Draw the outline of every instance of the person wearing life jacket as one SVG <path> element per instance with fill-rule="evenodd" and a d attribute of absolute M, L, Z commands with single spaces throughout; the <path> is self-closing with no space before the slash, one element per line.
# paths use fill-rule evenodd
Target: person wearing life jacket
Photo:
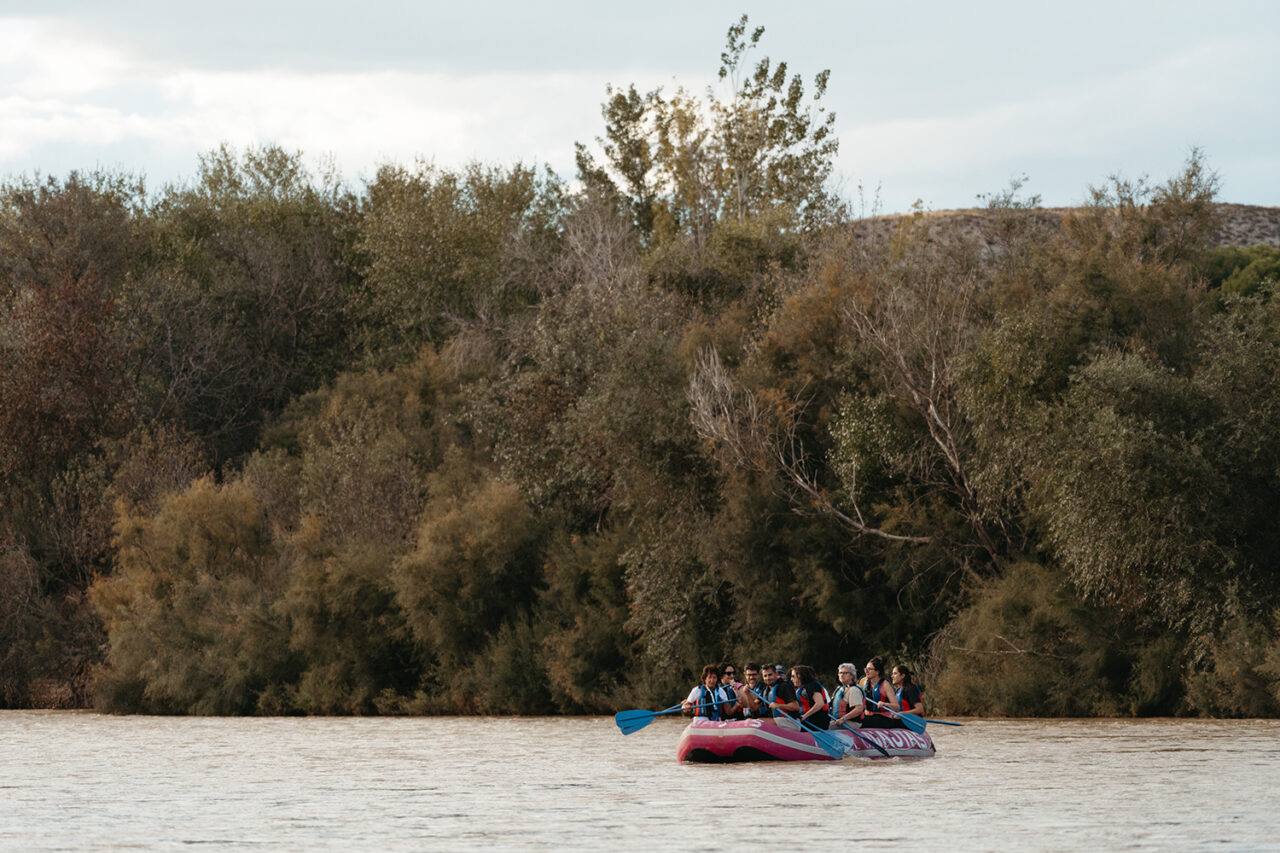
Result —
<path fill-rule="evenodd" d="M 821 730 L 829 729 L 830 717 L 828 710 L 830 706 L 830 695 L 817 679 L 815 670 L 807 665 L 797 665 L 791 669 L 791 682 L 794 687 L 799 708 L 799 720 Z"/>
<path fill-rule="evenodd" d="M 830 711 L 833 718 L 831 728 L 840 728 L 843 724 L 857 729 L 864 710 L 862 689 L 857 683 L 857 667 L 851 663 L 841 663 L 838 668 L 838 674 L 840 685 L 832 696 Z"/>
<path fill-rule="evenodd" d="M 924 716 L 922 689 L 914 683 L 912 672 L 904 665 L 900 664 L 893 667 L 891 678 L 899 704 L 901 712 L 914 714 Z"/>
<path fill-rule="evenodd" d="M 767 712 L 758 696 L 763 690 L 763 685 L 761 669 L 759 664 L 754 662 L 748 662 L 744 665 L 743 672 L 744 682 L 738 686 L 736 692 L 738 696 L 738 711 L 741 718 L 750 719 L 768 716 Z"/>
<path fill-rule="evenodd" d="M 732 662 L 724 661 L 719 665 L 720 673 L 720 686 L 725 695 L 734 697 L 735 703 L 735 709 L 732 719 L 742 719 L 741 706 L 737 691 L 742 687 L 741 682 L 737 681 L 737 668 Z"/>
<path fill-rule="evenodd" d="M 798 711 L 798 706 L 795 702 L 794 688 L 786 681 L 779 678 L 776 668 L 771 665 L 765 665 L 760 672 L 763 682 L 762 689 L 758 691 L 759 696 L 746 696 L 751 709 L 762 718 L 775 722 L 780 715 L 778 709 Z"/>
<path fill-rule="evenodd" d="M 714 664 L 706 664 L 702 671 L 702 683 L 694 687 L 682 706 L 684 713 L 717 721 L 731 718 L 736 709 L 736 697 L 726 695 L 720 684 L 721 677 L 720 668 Z"/>
<path fill-rule="evenodd" d="M 876 656 L 866 663 L 865 670 L 866 675 L 860 683 L 866 698 L 866 705 L 862 719 L 862 728 L 905 728 L 904 724 L 890 711 L 896 712 L 900 709 L 897 696 L 890 682 L 883 674 L 884 663 L 882 657 Z"/>

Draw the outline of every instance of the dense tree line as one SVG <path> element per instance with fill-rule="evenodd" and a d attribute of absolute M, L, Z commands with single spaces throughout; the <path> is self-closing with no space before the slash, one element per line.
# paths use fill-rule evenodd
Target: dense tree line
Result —
<path fill-rule="evenodd" d="M 956 714 L 1275 714 L 1280 707 L 1280 382 L 1280 250 L 1213 246 L 1216 180 L 1198 153 L 1167 183 L 1109 181 L 1059 223 L 1014 188 L 991 197 L 980 233 L 920 212 L 882 238 L 851 218 L 827 186 L 835 144 L 822 73 L 810 85 L 767 58 L 748 63 L 762 36 L 743 20 L 731 27 L 720 74 L 727 96 L 610 90 L 597 143 L 580 147 L 575 181 L 525 166 L 386 166 L 358 192 L 280 148 L 210 151 L 192 183 L 149 192 L 137 177 L 102 172 L 9 179 L 0 198 L 0 704 L 176 713 L 581 713 L 672 701 L 708 659 L 807 661 L 824 671 L 880 653 L 922 672 L 933 707 Z"/>

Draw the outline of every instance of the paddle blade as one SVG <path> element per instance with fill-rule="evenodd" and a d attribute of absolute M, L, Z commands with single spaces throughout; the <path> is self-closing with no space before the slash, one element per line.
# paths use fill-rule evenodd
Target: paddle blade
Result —
<path fill-rule="evenodd" d="M 826 731 L 811 727 L 810 730 L 815 740 L 816 744 L 833 758 L 838 759 L 843 759 L 846 749 L 845 743 L 837 737 Z"/>
<path fill-rule="evenodd" d="M 615 722 L 623 735 L 628 735 L 649 725 L 659 715 L 654 712 L 636 709 L 638 710 L 623 711 L 615 714 Z"/>
<path fill-rule="evenodd" d="M 637 709 L 622 711 L 615 714 L 615 722 L 624 735 L 632 733 L 646 727 L 658 716 L 678 712 L 683 708 L 682 704 L 676 704 L 669 708 L 656 712 L 643 709 Z M 700 709 L 703 705 L 693 706 Z"/>
<path fill-rule="evenodd" d="M 627 710 L 621 711 L 615 714 L 615 721 L 620 724 L 634 720 L 648 719 L 657 716 L 657 712 L 641 709 Z"/>
<path fill-rule="evenodd" d="M 926 724 L 925 720 L 916 715 L 908 713 L 898 715 L 907 729 L 918 734 L 923 734 L 926 729 Z"/>

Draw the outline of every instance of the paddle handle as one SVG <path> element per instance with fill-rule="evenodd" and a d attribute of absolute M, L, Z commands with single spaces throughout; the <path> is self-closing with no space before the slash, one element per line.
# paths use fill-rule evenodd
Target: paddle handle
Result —
<path fill-rule="evenodd" d="M 690 706 L 689 710 L 693 710 L 725 704 L 723 700 L 716 702 L 702 703 Z M 678 707 L 677 705 L 675 710 L 683 710 L 683 704 Z"/>
<path fill-rule="evenodd" d="M 912 717 L 918 719 L 923 719 L 916 715 L 910 712 L 903 712 L 895 710 L 889 707 L 884 703 L 873 700 L 864 693 L 864 702 L 896 717 Z"/>
<path fill-rule="evenodd" d="M 919 720 L 924 723 L 931 723 L 950 726 L 963 727 L 963 723 L 925 718 L 911 712 L 897 712 L 867 697 L 865 701 L 878 706 L 888 713 L 893 714 L 902 718 L 910 718 L 915 720 Z"/>
<path fill-rule="evenodd" d="M 924 734 L 926 727 L 926 721 L 916 714 L 898 712 L 886 706 L 882 703 L 873 700 L 866 696 L 864 701 L 868 704 L 873 705 L 901 720 L 907 729 L 920 734 Z"/>
<path fill-rule="evenodd" d="M 680 712 L 684 709 L 683 702 L 662 711 L 650 712 L 655 716 Z M 691 706 L 689 710 L 699 709 L 716 705 L 723 704 L 723 702 L 713 702 L 709 703 L 703 703 Z"/>
<path fill-rule="evenodd" d="M 844 723 L 839 723 L 840 726 L 853 734 L 856 738 L 869 744 L 885 756 L 886 758 L 891 757 L 887 751 L 880 745 L 858 731 Z"/>
<path fill-rule="evenodd" d="M 677 712 L 683 710 L 683 702 L 662 711 L 650 711 L 642 709 L 623 711 L 615 714 L 615 722 L 624 736 L 645 728 L 660 716 Z M 720 703 L 704 703 L 692 707 L 701 708 Z"/>

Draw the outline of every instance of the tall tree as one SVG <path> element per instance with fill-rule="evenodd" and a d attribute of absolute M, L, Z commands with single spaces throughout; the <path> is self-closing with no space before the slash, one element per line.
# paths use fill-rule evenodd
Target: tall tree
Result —
<path fill-rule="evenodd" d="M 660 89 L 641 95 L 635 87 L 609 91 L 603 107 L 604 136 L 597 139 L 603 164 L 581 143 L 576 147 L 579 173 L 587 184 L 607 189 L 630 210 L 635 225 L 647 243 L 684 235 L 700 246 L 716 223 L 769 215 L 789 229 L 807 227 L 828 219 L 837 205 L 826 186 L 839 143 L 833 132 L 835 115 L 820 104 L 829 83 L 829 70 L 814 76 L 812 97 L 807 99 L 804 81 L 798 74 L 788 76 L 788 64 L 763 57 L 752 66 L 748 60 L 764 34 L 763 26 L 748 32 L 748 18 L 744 15 L 730 27 L 717 76 L 730 89 L 724 98 L 709 88 L 703 100 L 681 88 L 667 98 Z"/>

